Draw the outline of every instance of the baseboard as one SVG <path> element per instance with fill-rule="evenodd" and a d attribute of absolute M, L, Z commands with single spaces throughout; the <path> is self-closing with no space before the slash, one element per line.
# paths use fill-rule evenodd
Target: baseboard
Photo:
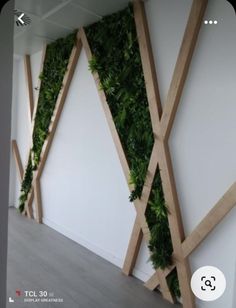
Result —
<path fill-rule="evenodd" d="M 51 220 L 46 218 L 43 218 L 43 223 L 48 226 L 60 233 L 79 244 L 91 251 L 97 255 L 105 259 L 120 268 L 122 267 L 123 261 L 122 259 L 115 256 L 108 251 L 104 250 L 80 236 L 74 233 L 70 230 L 60 225 L 59 225 Z"/>
<path fill-rule="evenodd" d="M 70 230 L 66 228 L 47 218 L 43 218 L 43 223 L 53 229 L 60 233 L 79 244 L 101 257 L 108 261 L 114 265 L 120 268 L 122 268 L 124 260 L 113 255 L 113 254 L 106 250 L 102 249 L 101 248 L 82 237 L 74 233 Z M 150 274 L 147 273 L 137 268 L 135 268 L 133 272 L 133 276 L 134 276 L 142 281 L 146 281 L 150 278 Z"/>

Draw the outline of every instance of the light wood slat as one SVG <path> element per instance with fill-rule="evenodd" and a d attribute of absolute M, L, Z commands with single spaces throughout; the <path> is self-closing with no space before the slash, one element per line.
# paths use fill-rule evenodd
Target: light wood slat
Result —
<path fill-rule="evenodd" d="M 24 170 L 18 147 L 17 142 L 16 140 L 12 140 L 12 149 L 15 160 L 16 165 L 20 181 L 24 180 L 23 179 L 24 174 Z"/>
<path fill-rule="evenodd" d="M 63 80 L 62 87 L 58 96 L 55 109 L 51 120 L 51 124 L 49 128 L 49 133 L 47 139 L 46 139 L 42 150 L 41 157 L 37 172 L 36 178 L 38 179 L 40 178 L 47 159 L 48 154 L 52 143 L 57 126 L 63 109 L 64 105 L 69 89 L 72 80 L 76 67 L 81 50 L 82 46 L 81 41 L 77 40 L 76 45 L 73 47 L 66 72 Z"/>
<path fill-rule="evenodd" d="M 29 99 L 29 108 L 30 120 L 32 120 L 34 107 L 33 87 L 32 78 L 31 66 L 30 57 L 29 55 L 25 55 L 24 58 L 25 69 L 26 79 L 27 86 Z"/>
<path fill-rule="evenodd" d="M 126 177 L 127 182 L 129 185 L 130 173 L 128 164 L 126 159 L 125 154 L 120 141 L 112 116 L 107 102 L 105 94 L 103 90 L 101 90 L 99 77 L 97 73 L 94 73 L 94 78 L 97 88 L 102 104 L 107 121 L 110 128 L 114 143 L 115 143 L 124 173 Z M 137 199 L 133 202 L 137 213 L 137 218 L 142 231 L 143 236 L 147 244 L 149 243 L 150 239 L 150 231 L 147 224 L 144 208 L 140 200 Z M 137 226 L 133 229 L 132 238 L 136 241 L 136 245 L 133 246 L 131 242 L 129 250 L 133 254 L 133 258 L 129 258 L 129 256 L 126 256 L 126 262 L 127 262 L 124 266 L 126 273 L 129 273 L 131 269 L 134 265 L 134 261 L 137 257 L 137 249 L 140 244 L 141 237 L 140 232 Z M 88 60 L 91 60 L 92 54 L 85 33 L 82 28 L 77 36 L 81 38 Z M 163 288 L 163 296 L 170 301 L 173 302 L 173 298 L 170 292 L 167 291 L 168 287 L 166 282 L 163 278 L 162 271 L 158 271 L 158 275 L 160 275 L 161 285 L 162 290 Z M 150 180 L 148 176 L 146 185 L 147 187 Z M 151 170 L 151 174 L 153 174 L 153 170 Z M 129 186 L 130 190 L 133 188 Z M 129 264 L 130 268 L 127 268 Z M 157 157 L 153 154 L 152 156 Z M 151 190 L 151 186 L 149 189 Z"/>
<path fill-rule="evenodd" d="M 143 237 L 142 229 L 141 229 L 139 221 L 137 214 L 136 216 L 135 222 L 134 224 L 129 243 L 128 248 L 122 269 L 122 272 L 126 275 L 128 276 L 132 274 L 139 252 Z"/>
<path fill-rule="evenodd" d="M 144 185 L 142 193 L 140 200 L 134 200 L 137 204 L 138 209 L 140 209 L 139 214 L 137 212 L 137 216 L 135 221 L 128 248 L 127 252 L 123 266 L 123 272 L 125 273 L 129 273 L 129 276 L 132 272 L 133 264 L 133 262 L 134 264 L 137 257 L 136 250 L 140 247 L 139 238 L 139 234 L 142 229 L 140 223 L 139 219 L 140 215 L 144 218 L 148 202 L 152 187 L 152 184 L 155 177 L 156 171 L 158 164 L 158 159 L 156 154 L 155 143 L 154 145 L 151 156 Z M 146 237 L 147 240 L 150 239 L 150 231 L 148 231 L 148 237 Z"/>
<path fill-rule="evenodd" d="M 208 1 L 206 0 L 194 0 L 192 6 L 190 14 L 185 32 L 179 54 L 176 64 L 170 87 L 164 107 L 162 116 L 161 121 L 161 129 L 163 138 L 168 139 L 173 123 L 175 116 L 180 100 L 190 65 L 193 54 L 196 44 L 199 32 L 202 22 Z"/>
<path fill-rule="evenodd" d="M 100 81 L 99 77 L 97 73 L 94 73 L 93 75 L 97 89 L 102 105 L 111 134 L 120 160 L 123 171 L 130 190 L 131 192 L 133 189 L 133 185 L 130 184 L 130 172 L 128 162 L 124 153 L 123 147 L 117 131 L 114 123 L 112 115 L 107 102 L 106 96 L 104 92 L 101 88 L 100 85 Z M 86 53 L 88 61 L 90 61 L 92 57 L 92 55 L 84 29 L 83 28 L 79 31 L 78 36 L 82 41 L 83 47 Z"/>
<path fill-rule="evenodd" d="M 98 75 L 99 74 L 95 73 L 93 74 L 95 82 L 100 98 L 104 111 L 112 136 L 115 145 L 117 150 L 123 171 L 131 192 L 133 189 L 133 185 L 130 184 L 130 170 L 128 164 L 122 145 L 117 131 L 114 123 L 113 118 L 108 105 L 104 91 L 100 88 L 100 80 Z M 133 202 L 137 212 L 140 225 L 143 231 L 143 235 L 146 241 L 148 242 L 150 238 L 150 232 L 145 218 L 143 214 L 143 210 L 139 206 L 140 204 L 138 200 L 136 200 Z M 87 39 L 86 35 L 83 28 L 79 31 L 78 36 L 81 40 L 87 56 L 88 61 L 92 59 L 92 54 Z"/>
<path fill-rule="evenodd" d="M 149 31 L 144 7 L 144 3 L 141 1 L 135 1 L 133 4 L 137 35 L 141 57 L 142 65 L 143 69 L 146 88 L 147 95 L 149 106 L 150 114 L 153 130 L 154 135 L 158 133 L 160 129 L 159 128 L 159 121 L 156 119 L 160 119 L 162 112 L 162 108 L 159 90 L 156 73 L 156 71 L 152 49 L 150 39 Z"/>
<path fill-rule="evenodd" d="M 236 204 L 236 181 L 210 211 L 194 230 L 184 241 L 182 244 L 183 252 L 185 257 L 192 253 L 222 220 L 233 208 Z"/>
<path fill-rule="evenodd" d="M 29 193 L 26 203 L 25 204 L 25 208 L 26 206 L 25 210 L 27 214 L 27 217 L 31 219 L 34 219 L 33 213 L 33 209 L 32 207 L 34 196 L 34 192 L 33 187 L 32 187 Z"/>
<path fill-rule="evenodd" d="M 159 278 L 157 272 L 155 272 L 145 284 L 145 288 L 146 286 L 149 290 L 153 291 L 158 287 L 160 283 Z M 163 273 L 165 277 L 169 275 L 176 266 L 175 264 L 174 264 L 169 267 L 163 270 Z"/>
<path fill-rule="evenodd" d="M 33 131 L 35 122 L 35 118 L 37 110 L 38 104 L 38 98 L 36 101 L 35 99 L 33 114 L 32 118 L 31 131 L 31 136 L 33 136 Z M 46 54 L 47 45 L 45 44 L 43 48 L 41 61 L 40 70 L 40 75 L 43 72 L 44 62 Z M 41 84 L 41 80 L 42 79 L 38 78 L 38 83 L 37 88 L 40 94 Z M 39 98 L 39 96 L 37 97 Z"/>
<path fill-rule="evenodd" d="M 182 246 L 183 254 L 185 258 L 189 256 L 203 241 L 212 231 L 224 218 L 234 207 L 236 204 L 236 183 L 234 183 L 222 197 L 217 203 L 209 212 L 188 237 L 183 241 Z M 145 286 L 151 290 L 153 290 L 159 285 L 159 281 L 158 277 L 155 272 L 150 279 L 146 282 Z M 170 271 L 176 266 L 174 264 L 170 270 L 165 274 L 168 275 Z"/>
<path fill-rule="evenodd" d="M 168 146 L 161 141 L 158 141 L 157 150 L 158 148 L 159 165 L 161 176 L 163 189 L 166 203 L 168 207 L 169 213 L 168 217 L 173 247 L 175 252 L 174 256 L 177 261 L 177 269 L 180 286 L 183 302 L 184 307 L 189 308 L 195 307 L 194 299 L 193 294 L 190 287 L 190 282 L 191 274 L 189 265 L 187 260 L 185 260 L 182 254 L 181 243 L 185 238 L 182 221 L 180 213 L 179 203 L 174 180 L 173 172 Z"/>
<path fill-rule="evenodd" d="M 37 179 L 36 179 L 34 184 L 35 200 L 36 201 L 35 204 L 36 217 L 36 221 L 41 224 L 42 222 L 42 207 L 41 190 L 40 181 Z"/>
<path fill-rule="evenodd" d="M 62 87 L 58 96 L 54 113 L 51 120 L 51 124 L 49 128 L 49 133 L 47 139 L 46 139 L 42 150 L 40 162 L 38 168 L 34 173 L 34 179 L 33 177 L 32 187 L 34 187 L 37 182 L 39 183 L 41 175 L 43 171 L 47 158 L 53 139 L 63 108 L 69 89 L 74 73 L 82 47 L 81 41 L 78 40 L 72 50 L 66 72 L 62 83 Z M 29 194 L 27 205 L 30 204 L 33 197 L 33 190 L 32 188 Z M 38 200 L 42 200 L 38 198 Z"/>

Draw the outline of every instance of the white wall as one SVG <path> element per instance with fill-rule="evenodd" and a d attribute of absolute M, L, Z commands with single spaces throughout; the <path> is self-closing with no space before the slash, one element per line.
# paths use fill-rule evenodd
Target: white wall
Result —
<path fill-rule="evenodd" d="M 179 197 L 186 234 L 188 235 L 234 182 L 236 178 L 236 166 L 235 161 L 236 141 L 235 137 L 236 127 L 235 117 L 236 113 L 236 89 L 235 85 L 236 67 L 236 21 L 233 9 L 228 2 L 221 0 L 210 1 L 206 14 L 205 19 L 219 20 L 216 26 L 203 25 L 188 78 L 180 104 L 170 139 L 170 147 Z M 181 41 L 183 31 L 187 21 L 187 17 L 192 1 L 150 0 L 146 4 L 147 13 L 151 30 L 151 38 L 153 46 L 162 101 L 164 105 Z M 196 251 L 190 258 L 193 271 L 202 266 L 207 265 L 218 266 L 224 273 L 227 280 L 227 288 L 225 294 L 217 301 L 210 303 L 205 303 L 198 301 L 198 307 L 212 307 L 216 308 L 229 307 L 235 307 L 232 302 L 235 289 L 235 269 L 236 251 L 234 235 L 236 231 L 236 209 L 234 209 Z"/>
<path fill-rule="evenodd" d="M 129 192 L 121 166 L 103 110 L 93 78 L 88 69 L 88 62 L 84 51 L 82 50 L 61 118 L 42 178 L 42 194 L 44 219 L 45 223 L 78 242 L 117 265 L 121 267 L 125 256 L 135 216 L 134 206 L 129 202 Z M 140 270 L 145 272 L 140 264 Z"/>
<path fill-rule="evenodd" d="M 128 202 L 129 193 L 121 167 L 91 74 L 88 70 L 88 64 L 84 51 L 82 51 L 48 159 L 42 178 L 42 194 L 44 223 L 100 255 L 118 266 L 122 266 L 135 216 L 134 206 Z M 235 53 L 236 49 L 235 16 L 232 8 L 223 0 L 211 0 L 205 18 L 218 19 L 218 26 L 203 25 L 184 92 L 176 118 L 170 140 L 170 145 L 176 181 L 186 234 L 190 233 L 194 228 L 236 179 L 236 167 L 234 157 L 236 147 L 235 130 L 236 99 L 235 80 L 236 66 Z M 150 0 L 145 3 L 151 31 L 151 36 L 160 87 L 161 97 L 164 104 L 191 4 L 190 0 Z M 234 240 L 236 211 L 234 209 L 197 250 L 191 257 L 192 271 L 203 265 L 215 265 L 225 273 L 227 281 L 227 290 L 220 300 L 212 303 L 198 302 L 196 307 L 233 308 L 233 293 L 235 286 L 235 271 L 236 251 Z M 15 78 L 15 98 L 13 112 L 14 117 L 13 134 L 17 140 L 24 163 L 26 163 L 28 153 L 29 129 L 27 110 L 26 87 L 23 75 L 23 63 L 21 58 L 15 65 Z M 148 279 L 153 271 L 148 259 L 148 250 L 143 243 L 134 274 L 142 280 Z M 32 58 L 34 87 L 36 86 L 41 54 L 37 53 Z M 19 193 L 19 183 L 16 179 L 14 202 L 16 206 Z"/>
<path fill-rule="evenodd" d="M 135 217 L 134 206 L 128 200 L 129 192 L 121 166 L 97 92 L 92 75 L 88 70 L 88 63 L 84 51 L 82 51 L 73 80 L 49 155 L 42 179 L 43 222 L 77 242 L 81 244 L 120 267 L 122 267 Z M 15 61 L 14 70 L 14 98 L 12 137 L 17 140 L 24 166 L 27 161 L 30 138 L 30 125 L 28 117 L 28 102 L 25 78 L 17 79 L 17 76 L 24 76 L 24 66 L 23 59 L 18 57 Z M 153 272 L 151 264 L 147 262 L 148 258 L 148 251 L 144 244 L 138 260 L 134 273 L 140 279 L 147 280 Z M 15 163 L 12 158 L 12 188 L 11 194 L 12 202 L 17 208 L 18 204 L 20 185 L 18 177 L 15 171 Z M 40 52 L 31 56 L 33 87 L 37 87 L 42 53 Z"/>

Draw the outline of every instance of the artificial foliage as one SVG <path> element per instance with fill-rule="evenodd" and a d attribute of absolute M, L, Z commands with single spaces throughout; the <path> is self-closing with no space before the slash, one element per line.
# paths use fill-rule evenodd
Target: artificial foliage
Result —
<path fill-rule="evenodd" d="M 64 38 L 59 39 L 47 46 L 43 70 L 39 77 L 41 80 L 41 85 L 39 93 L 37 109 L 34 121 L 34 127 L 32 139 L 33 139 L 33 145 L 29 157 L 24 177 L 21 188 L 20 203 L 19 207 L 20 213 L 24 211 L 26 201 L 31 188 L 33 177 L 33 171 L 37 170 L 40 160 L 42 149 L 49 132 L 49 128 L 57 99 L 62 85 L 63 78 L 65 74 L 70 56 L 76 38 L 76 34 L 75 32 Z"/>
<path fill-rule="evenodd" d="M 131 193 L 130 198 L 130 202 L 141 197 L 151 153 L 154 144 L 154 140 L 151 123 L 145 84 L 135 25 L 133 10 L 131 5 L 124 10 L 109 16 L 105 17 L 100 21 L 92 25 L 88 26 L 85 30 L 92 52 L 93 56 L 89 63 L 89 67 L 92 72 L 98 72 L 100 79 L 100 86 L 105 92 L 108 104 L 125 153 L 127 158 L 130 170 L 130 182 L 134 185 L 134 189 Z M 167 267 L 171 264 L 171 257 L 173 250 L 168 221 L 168 208 L 165 203 L 159 169 L 155 177 L 146 213 L 146 217 L 151 235 L 151 239 L 149 243 L 149 248 L 151 252 L 151 259 L 154 269 L 160 268 L 163 269 Z M 168 278 L 170 288 L 174 295 L 180 296 L 177 274 L 174 270 Z"/>

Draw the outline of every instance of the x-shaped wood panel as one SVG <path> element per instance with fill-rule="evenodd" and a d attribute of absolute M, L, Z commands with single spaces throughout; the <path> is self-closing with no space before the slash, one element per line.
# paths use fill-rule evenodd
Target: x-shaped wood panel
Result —
<path fill-rule="evenodd" d="M 145 217 L 145 211 L 147 206 L 153 180 L 158 166 L 160 171 L 166 204 L 168 205 L 169 213 L 168 217 L 172 241 L 174 250 L 173 255 L 173 266 L 161 272 L 157 270 L 145 285 L 153 291 L 160 284 L 161 291 L 165 290 L 163 295 L 167 300 L 165 287 L 163 284 L 164 279 L 176 266 L 178 275 L 183 302 L 183 306 L 187 308 L 195 307 L 194 299 L 190 286 L 190 268 L 188 262 L 188 256 L 205 238 L 235 205 L 236 201 L 236 186 L 235 182 L 209 213 L 189 236 L 185 238 L 184 230 L 175 183 L 168 141 L 189 69 L 205 10 L 207 6 L 207 0 L 194 0 L 192 6 L 185 32 L 165 104 L 163 112 L 159 92 L 148 27 L 143 3 L 139 1 L 134 2 L 134 11 L 137 31 L 149 105 L 151 119 L 155 141 L 141 198 L 139 201 L 139 208 L 133 229 L 129 246 L 123 268 L 123 272 L 128 275 L 132 273 L 140 247 L 142 237 L 146 231 L 142 226 L 142 221 Z"/>

